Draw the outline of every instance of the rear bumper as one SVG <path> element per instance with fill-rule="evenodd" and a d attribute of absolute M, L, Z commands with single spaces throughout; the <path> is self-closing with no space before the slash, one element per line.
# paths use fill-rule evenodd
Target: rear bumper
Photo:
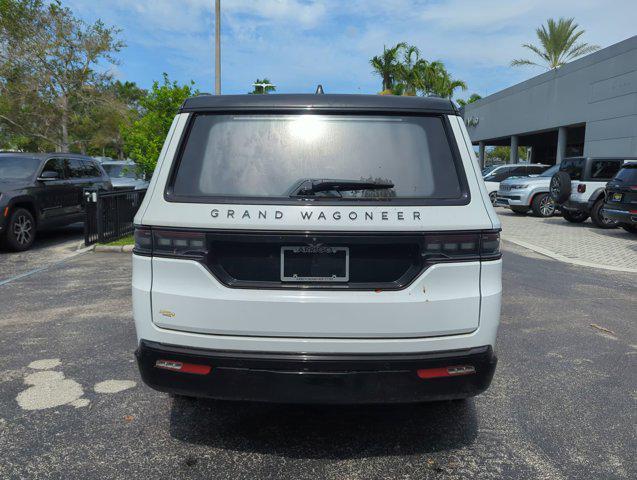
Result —
<path fill-rule="evenodd" d="M 611 219 L 621 223 L 630 224 L 637 224 L 637 214 L 633 213 L 632 215 L 629 210 L 622 210 L 608 206 L 608 204 L 605 204 L 603 209 L 606 216 Z"/>
<path fill-rule="evenodd" d="M 137 361 L 143 381 L 156 390 L 191 396 L 230 400 L 242 400 L 287 403 L 398 403 L 428 401 L 472 397 L 489 388 L 498 360 L 489 346 L 459 350 L 411 354 L 325 354 L 241 352 L 198 349 L 173 346 L 142 340 L 136 352 Z M 449 377 L 420 379 L 416 370 L 450 366 L 473 366 L 474 373 Z M 159 368 L 155 364 L 160 360 L 211 366 L 212 370 L 206 374 L 183 373 Z"/>
<path fill-rule="evenodd" d="M 558 206 L 562 211 L 577 212 L 581 212 L 590 213 L 591 207 L 588 202 L 576 202 L 570 200 Z"/>

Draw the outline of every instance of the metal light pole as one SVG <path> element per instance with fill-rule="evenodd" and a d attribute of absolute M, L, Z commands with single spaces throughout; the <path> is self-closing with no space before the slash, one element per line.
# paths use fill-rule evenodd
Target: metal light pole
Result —
<path fill-rule="evenodd" d="M 215 95 L 221 95 L 221 61 L 220 54 L 221 56 L 220 39 L 220 0 L 215 0 Z"/>

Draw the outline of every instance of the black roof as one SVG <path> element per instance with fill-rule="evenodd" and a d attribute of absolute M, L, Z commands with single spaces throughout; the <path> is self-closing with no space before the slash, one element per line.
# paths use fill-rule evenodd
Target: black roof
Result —
<path fill-rule="evenodd" d="M 260 110 L 297 110 L 302 109 L 356 111 L 437 113 L 446 114 L 457 114 L 457 110 L 450 100 L 437 97 L 426 97 L 383 95 L 337 94 L 272 94 L 260 95 L 201 95 L 186 99 L 179 111 L 184 112 L 220 110 L 236 111 L 241 110 L 249 111 Z"/>

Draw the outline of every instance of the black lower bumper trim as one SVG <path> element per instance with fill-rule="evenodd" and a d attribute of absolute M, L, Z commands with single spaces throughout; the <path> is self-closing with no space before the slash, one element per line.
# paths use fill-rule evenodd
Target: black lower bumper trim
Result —
<path fill-rule="evenodd" d="M 604 204 L 604 215 L 609 218 L 618 222 L 628 224 L 637 224 L 637 214 L 631 214 L 629 210 L 622 210 L 608 204 Z"/>
<path fill-rule="evenodd" d="M 583 212 L 590 215 L 591 205 L 585 202 L 575 202 L 570 200 L 562 204 L 556 206 L 562 210 L 565 210 L 571 212 Z"/>
<path fill-rule="evenodd" d="M 136 353 L 139 368 L 144 382 L 156 390 L 191 396 L 230 400 L 242 400 L 287 403 L 403 403 L 472 397 L 486 390 L 490 384 L 495 370 L 497 359 L 490 346 L 460 350 L 413 354 L 302 354 L 218 351 L 171 346 L 142 340 Z M 475 373 L 451 377 L 420 379 L 416 370 L 458 365 L 474 367 Z M 157 360 L 164 360 L 212 366 L 212 371 L 204 375 L 177 372 L 156 367 Z"/>

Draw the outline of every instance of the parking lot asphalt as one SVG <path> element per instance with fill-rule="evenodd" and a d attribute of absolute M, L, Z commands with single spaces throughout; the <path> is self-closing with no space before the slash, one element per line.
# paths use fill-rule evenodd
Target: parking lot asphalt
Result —
<path fill-rule="evenodd" d="M 567 265 L 505 243 L 502 323 L 497 348 L 499 363 L 492 387 L 484 394 L 465 402 L 442 402 L 416 405 L 335 407 L 271 405 L 178 400 L 142 385 L 132 356 L 136 343 L 131 311 L 129 255 L 86 253 L 40 272 L 0 286 L 0 478 L 103 478 L 388 479 L 446 478 L 592 479 L 636 479 L 637 376 L 636 275 Z"/>
<path fill-rule="evenodd" d="M 45 266 L 52 264 L 73 254 L 83 240 L 83 224 L 77 223 L 71 225 L 37 233 L 36 239 L 32 248 L 24 252 L 10 252 L 0 248 L 0 282 Z"/>

